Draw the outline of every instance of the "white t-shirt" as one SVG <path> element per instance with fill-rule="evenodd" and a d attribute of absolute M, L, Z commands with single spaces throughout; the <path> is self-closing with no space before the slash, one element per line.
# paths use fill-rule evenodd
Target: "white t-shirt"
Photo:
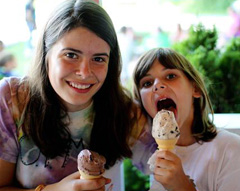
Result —
<path fill-rule="evenodd" d="M 176 154 L 181 158 L 184 170 L 186 175 L 188 175 L 193 179 L 195 184 L 198 191 L 240 191 L 240 136 L 229 132 L 225 130 L 220 130 L 214 140 L 210 142 L 205 142 L 201 145 L 197 143 L 187 147 L 176 146 Z"/>
<path fill-rule="evenodd" d="M 176 146 L 175 152 L 181 160 L 185 174 L 189 176 L 193 179 L 196 186 L 197 191 L 240 191 L 240 136 L 236 134 L 231 133 L 225 130 L 219 130 L 219 131 L 215 139 L 210 142 L 205 142 L 201 144 L 196 143 L 192 145 L 186 147 Z M 156 190 L 161 191 L 165 190 L 160 184 L 158 189 L 155 188 L 157 184 L 154 180 L 153 182 L 151 190 Z"/>

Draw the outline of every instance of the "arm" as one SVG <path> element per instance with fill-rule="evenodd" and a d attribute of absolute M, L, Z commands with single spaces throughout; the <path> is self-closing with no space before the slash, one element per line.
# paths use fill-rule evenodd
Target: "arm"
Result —
<path fill-rule="evenodd" d="M 10 163 L 1 159 L 0 160 L 0 173 L 1 177 L 0 182 L 0 190 L 3 191 L 7 190 L 10 191 L 10 189 L 5 187 L 6 186 L 11 185 L 12 181 L 13 183 L 15 169 L 15 165 L 14 163 Z"/>
<path fill-rule="evenodd" d="M 15 164 L 13 163 L 8 162 L 1 159 L 0 160 L 0 173 L 1 177 L 0 182 L 0 191 L 21 191 L 24 189 L 18 189 L 15 187 L 11 187 L 12 183 L 13 184 L 15 169 Z M 35 191 L 33 190 L 28 190 L 31 191 Z"/>
<path fill-rule="evenodd" d="M 48 185 L 42 190 L 45 191 L 67 191 L 65 190 L 71 191 L 92 190 L 104 190 L 106 184 L 111 183 L 110 179 L 104 178 L 104 177 L 94 180 L 84 180 L 80 179 L 80 175 L 79 172 L 77 172 L 70 175 L 63 179 L 59 182 L 54 184 Z M 24 189 L 18 188 L 13 185 L 14 176 L 15 172 L 15 165 L 14 163 L 10 163 L 6 161 L 0 159 L 0 173 L 1 177 L 0 182 L 0 191 L 22 191 L 26 190 L 30 191 L 34 191 L 34 189 Z"/>
<path fill-rule="evenodd" d="M 155 166 L 154 173 L 154 177 L 156 181 L 157 181 L 164 186 L 167 190 L 176 191 L 196 191 L 194 184 L 193 184 L 185 174 L 183 170 L 181 160 L 173 153 L 169 151 L 158 151 Z"/>

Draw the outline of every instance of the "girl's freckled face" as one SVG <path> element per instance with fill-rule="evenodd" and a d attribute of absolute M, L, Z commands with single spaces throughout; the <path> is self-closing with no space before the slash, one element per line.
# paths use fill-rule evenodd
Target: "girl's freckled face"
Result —
<path fill-rule="evenodd" d="M 47 56 L 48 62 L 48 74 L 50 82 L 53 88 L 69 111 L 77 111 L 86 108 L 92 101 L 93 96 L 95 95 L 102 86 L 107 76 L 110 53 L 110 48 L 108 44 L 102 39 L 92 32 L 86 28 L 82 27 L 77 28 L 72 30 L 65 34 L 52 48 L 49 52 Z"/>

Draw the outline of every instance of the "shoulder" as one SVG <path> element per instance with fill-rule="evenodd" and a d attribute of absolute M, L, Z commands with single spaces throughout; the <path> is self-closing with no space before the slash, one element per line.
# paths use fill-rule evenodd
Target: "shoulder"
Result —
<path fill-rule="evenodd" d="M 0 82 L 0 89 L 1 91 L 0 92 L 2 93 L 2 90 L 6 89 L 9 85 L 9 83 L 8 83 L 10 79 L 11 78 L 5 78 L 5 77 L 1 79 Z"/>
<path fill-rule="evenodd" d="M 12 83 L 14 80 L 14 78 L 7 77 L 6 79 L 6 77 L 0 80 L 0 97 L 2 101 L 5 99 L 10 99 L 11 95 L 12 95 L 11 90 L 12 92 Z"/>
<path fill-rule="evenodd" d="M 7 107 L 11 108 L 14 118 L 20 115 L 25 107 L 26 103 L 27 103 L 29 94 L 28 91 L 28 87 L 26 82 L 25 79 L 17 77 L 7 77 L 9 78 L 4 78 L 1 80 L 0 81 L 0 103 L 1 107 Z"/>
<path fill-rule="evenodd" d="M 218 130 L 218 133 L 214 140 L 213 138 L 212 145 L 213 143 L 214 147 L 218 148 L 218 151 L 222 154 L 220 155 L 225 154 L 230 156 L 231 155 L 238 155 L 240 158 L 240 136 L 234 133 L 230 132 L 226 130 Z"/>
<path fill-rule="evenodd" d="M 239 135 L 226 130 L 220 129 L 222 130 L 218 130 L 218 133 L 215 139 L 215 140 L 217 143 L 226 144 L 239 144 L 240 146 L 240 137 Z"/>
<path fill-rule="evenodd" d="M 217 181 L 218 185 L 216 190 L 239 190 L 240 185 L 238 179 L 240 175 L 240 167 L 239 163 L 240 159 L 240 136 L 236 134 L 230 132 L 226 130 L 219 130 L 219 131 L 216 137 L 213 141 L 215 144 L 215 149 L 208 153 L 211 154 L 212 158 L 210 165 L 208 165 L 212 167 L 208 167 L 213 171 L 210 171 L 214 178 L 215 179 L 221 180 L 222 181 Z"/>
<path fill-rule="evenodd" d="M 139 139 L 142 134 L 146 132 L 149 128 L 148 127 L 147 118 L 142 112 L 139 105 L 138 105 L 135 101 L 132 108 L 132 117 L 134 118 L 134 122 L 131 133 L 130 142 L 130 146 L 132 146 L 135 142 L 135 141 Z"/>
<path fill-rule="evenodd" d="M 11 96 L 18 95 L 21 93 L 27 93 L 28 87 L 26 82 L 26 78 L 12 77 L 6 77 L 1 80 L 0 81 L 0 88 L 1 96 L 7 95 L 5 94 L 7 93 L 11 93 Z"/>
<path fill-rule="evenodd" d="M 0 86 L 1 90 L 4 90 L 9 89 L 9 90 L 17 88 L 21 83 L 20 83 L 22 80 L 22 78 L 16 77 L 5 77 L 1 79 L 0 82 Z"/>

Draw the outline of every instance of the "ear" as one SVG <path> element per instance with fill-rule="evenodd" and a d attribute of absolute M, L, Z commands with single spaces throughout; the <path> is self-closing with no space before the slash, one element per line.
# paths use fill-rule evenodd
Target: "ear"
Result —
<path fill-rule="evenodd" d="M 195 98 L 199 98 L 203 95 L 202 94 L 200 90 L 196 85 L 194 82 L 193 87 L 193 97 Z"/>

